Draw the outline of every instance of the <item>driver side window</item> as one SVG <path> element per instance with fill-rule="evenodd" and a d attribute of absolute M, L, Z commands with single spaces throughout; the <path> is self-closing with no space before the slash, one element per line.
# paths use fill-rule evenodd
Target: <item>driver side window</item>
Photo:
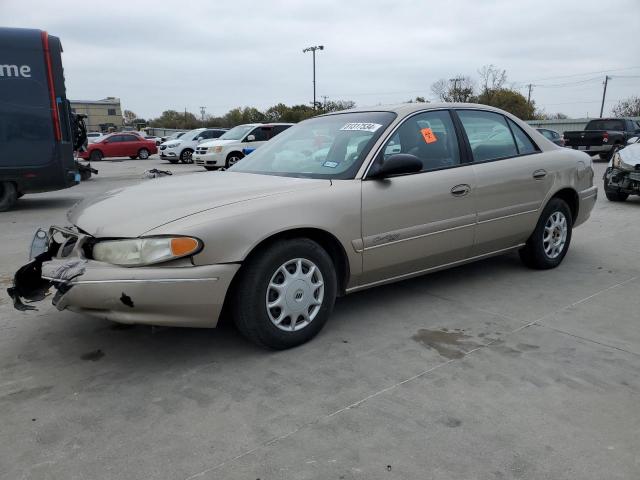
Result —
<path fill-rule="evenodd" d="M 383 149 L 383 158 L 385 159 L 392 155 L 401 153 L 414 155 L 422 161 L 422 171 L 436 170 L 460 164 L 460 156 L 457 137 L 449 111 L 441 110 L 421 113 L 408 118 L 398 129 L 385 145 Z"/>

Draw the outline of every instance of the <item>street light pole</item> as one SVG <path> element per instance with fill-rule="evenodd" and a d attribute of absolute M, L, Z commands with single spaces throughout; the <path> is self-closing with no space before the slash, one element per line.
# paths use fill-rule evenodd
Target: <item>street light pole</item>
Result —
<path fill-rule="evenodd" d="M 316 65 L 315 67 L 316 50 L 324 50 L 323 44 L 318 46 L 314 46 L 303 49 L 303 54 L 310 51 L 312 52 L 313 70 L 313 107 L 315 111 L 317 105 L 316 100 Z"/>

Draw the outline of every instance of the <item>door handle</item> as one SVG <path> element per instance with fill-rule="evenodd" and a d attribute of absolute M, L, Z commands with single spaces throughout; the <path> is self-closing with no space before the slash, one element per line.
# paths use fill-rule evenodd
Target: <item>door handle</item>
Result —
<path fill-rule="evenodd" d="M 451 194 L 455 196 L 463 196 L 468 194 L 470 190 L 470 185 L 466 184 L 460 184 L 451 188 Z"/>
<path fill-rule="evenodd" d="M 539 169 L 539 170 L 534 171 L 532 175 L 534 179 L 541 179 L 547 176 L 547 171 L 543 169 Z"/>

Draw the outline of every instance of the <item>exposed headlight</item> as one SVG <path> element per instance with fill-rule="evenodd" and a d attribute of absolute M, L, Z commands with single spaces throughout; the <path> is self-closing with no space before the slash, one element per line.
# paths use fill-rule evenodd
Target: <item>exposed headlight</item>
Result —
<path fill-rule="evenodd" d="M 223 146 L 216 146 L 215 148 L 214 146 L 214 150 L 213 148 L 214 153 L 221 153 L 223 150 Z"/>
<path fill-rule="evenodd" d="M 147 237 L 147 238 L 99 241 L 93 247 L 93 258 L 96 260 L 117 265 L 128 266 L 140 266 L 154 264 L 176 259 L 195 254 L 202 248 L 202 242 L 196 238 L 188 237 Z"/>
<path fill-rule="evenodd" d="M 178 142 L 174 143 L 167 143 L 165 144 L 167 148 L 173 148 L 177 147 L 180 143 L 181 142 Z"/>
<path fill-rule="evenodd" d="M 621 161 L 620 156 L 618 152 L 615 152 L 612 159 L 612 166 L 618 168 L 620 167 Z"/>

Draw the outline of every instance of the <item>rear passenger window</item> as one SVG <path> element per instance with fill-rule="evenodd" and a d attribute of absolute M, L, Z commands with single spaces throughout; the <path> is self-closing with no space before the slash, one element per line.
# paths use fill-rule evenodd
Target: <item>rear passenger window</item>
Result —
<path fill-rule="evenodd" d="M 504 117 L 499 114 L 485 111 L 463 110 L 457 112 L 462 123 L 471 147 L 474 161 L 479 162 L 515 156 L 519 154 L 513 137 Z"/>
<path fill-rule="evenodd" d="M 384 158 L 400 153 L 412 154 L 419 158 L 423 163 L 422 171 L 444 168 L 460 164 L 460 158 L 457 137 L 449 111 L 444 110 L 421 113 L 408 118 L 399 128 L 386 144 L 383 150 Z"/>
<path fill-rule="evenodd" d="M 509 119 L 507 119 L 515 138 L 518 151 L 520 155 L 535 153 L 538 151 L 537 147 L 533 143 L 528 136 L 516 123 Z M 552 138 L 554 133 L 551 133 Z"/>

